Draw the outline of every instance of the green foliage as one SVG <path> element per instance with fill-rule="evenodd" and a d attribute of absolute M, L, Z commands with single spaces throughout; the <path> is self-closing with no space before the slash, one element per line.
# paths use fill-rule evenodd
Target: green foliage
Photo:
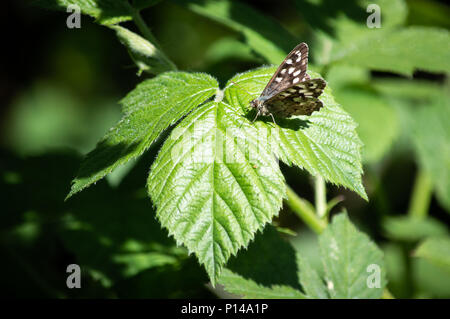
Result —
<path fill-rule="evenodd" d="M 358 11 L 357 19 L 353 20 L 347 16 L 341 15 L 329 21 L 335 33 L 331 35 L 322 31 L 317 31 L 317 36 L 321 43 L 322 49 L 316 51 L 316 58 L 321 64 L 342 63 L 382 71 L 389 71 L 409 75 L 416 69 L 438 72 L 450 72 L 450 54 L 448 48 L 442 43 L 449 43 L 450 36 L 447 30 L 434 28 L 420 27 L 399 28 L 405 20 L 407 10 L 403 1 L 382 1 L 377 3 L 381 9 L 381 28 L 369 28 L 365 25 L 367 14 L 365 17 Z M 360 1 L 364 9 L 370 1 Z"/>
<path fill-rule="evenodd" d="M 209 102 L 198 108 L 179 124 L 165 143 L 151 170 L 148 181 L 148 192 L 158 208 L 157 215 L 163 226 L 167 228 L 179 243 L 183 243 L 191 251 L 196 253 L 200 262 L 204 264 L 213 284 L 221 268 L 230 256 L 252 239 L 256 231 L 260 229 L 278 213 L 285 190 L 283 177 L 269 149 L 265 149 L 265 145 L 257 129 L 248 123 L 241 123 L 239 115 L 225 102 Z M 234 144 L 234 138 L 242 139 Z M 240 131 L 239 125 L 243 126 L 244 131 Z"/>
<path fill-rule="evenodd" d="M 439 221 L 430 217 L 424 219 L 414 218 L 407 216 L 403 216 L 399 217 L 389 217 L 383 222 L 383 226 L 388 237 L 397 240 L 406 241 L 410 241 L 414 242 L 430 236 L 438 236 L 447 234 L 448 232 L 445 225 L 444 225 Z"/>
<path fill-rule="evenodd" d="M 295 259 L 293 249 L 271 231 L 267 231 L 263 234 L 264 240 L 256 240 L 247 251 L 242 253 L 235 259 L 230 261 L 229 265 L 220 278 L 219 283 L 223 285 L 227 291 L 249 298 L 366 298 L 380 298 L 386 284 L 383 254 L 371 240 L 352 225 L 345 213 L 334 216 L 332 223 L 319 237 L 324 277 L 317 271 L 300 255 L 298 277 L 299 282 L 294 283 L 295 275 L 290 280 L 285 277 L 295 273 L 289 267 Z M 370 266 L 379 266 L 379 286 L 370 288 L 367 283 L 372 272 Z M 258 267 L 258 257 L 264 254 L 264 266 Z M 271 274 L 276 274 L 282 278 L 276 278 Z M 300 283 L 304 293 L 298 289 Z"/>
<path fill-rule="evenodd" d="M 132 19 L 133 9 L 127 0 L 35 0 L 34 4 L 45 8 L 57 10 L 66 10 L 69 5 L 76 5 L 80 7 L 82 13 L 94 17 L 99 24 L 110 25 L 130 20 Z"/>
<path fill-rule="evenodd" d="M 153 44 L 137 34 L 128 30 L 128 29 L 118 26 L 111 26 L 112 29 L 116 31 L 117 36 L 122 44 L 126 46 L 131 57 L 139 69 L 138 73 L 145 71 L 153 74 L 157 74 L 176 69 L 172 62 L 166 60 L 164 55 Z"/>
<path fill-rule="evenodd" d="M 446 271 L 450 274 L 450 239 L 447 235 L 447 237 L 438 237 L 430 238 L 426 240 L 419 246 L 415 252 L 415 256 L 423 258 L 427 260 L 433 264 L 440 267 Z"/>
<path fill-rule="evenodd" d="M 247 5 L 241 2 L 224 0 L 209 0 L 203 1 L 197 0 L 188 2 L 181 0 L 172 0 L 176 3 L 182 5 L 195 12 L 217 21 L 227 26 L 236 31 L 242 33 L 248 46 L 271 63 L 278 63 L 282 61 L 287 53 L 298 41 L 275 21 L 261 14 Z"/>
<path fill-rule="evenodd" d="M 273 141 L 272 146 L 276 155 L 285 163 L 303 168 L 313 175 L 320 175 L 330 182 L 335 184 L 342 185 L 356 192 L 362 197 L 367 199 L 361 180 L 362 170 L 359 151 L 361 143 L 355 131 L 356 124 L 334 99 L 330 88 L 326 88 L 321 98 L 325 106 L 320 112 L 316 112 L 309 117 L 299 117 L 293 120 L 276 119 L 279 125 L 275 126 L 268 120 L 255 123 L 260 129 L 266 130 Z M 274 72 L 276 68 L 262 68 L 253 72 L 249 72 L 236 76 L 232 80 L 242 88 L 228 84 L 229 89 L 224 92 L 227 100 L 243 109 L 248 109 L 249 101 L 253 98 L 241 89 L 244 89 L 254 95 L 261 91 Z M 320 77 L 318 73 L 309 72 L 311 77 Z"/>
<path fill-rule="evenodd" d="M 414 111 L 411 117 L 412 133 L 412 138 L 419 163 L 432 178 L 437 196 L 440 201 L 447 209 L 450 213 L 450 113 L 449 94 L 441 94 L 433 98 L 428 108 L 419 108 Z"/>
<path fill-rule="evenodd" d="M 14 202 L 1 229 L 13 224 L 0 241 L 0 257 L 4 246 L 12 254 L 58 241 L 86 269 L 93 286 L 102 288 L 102 297 L 209 297 L 204 284 L 209 279 L 217 296 L 230 297 L 214 286 L 219 283 L 233 296 L 248 298 L 381 298 L 387 280 L 395 297 L 450 297 L 450 272 L 448 228 L 439 217 L 442 209 L 450 212 L 450 125 L 448 80 L 415 72 L 442 73 L 445 78 L 450 71 L 449 36 L 445 14 L 449 8 L 431 1 L 363 0 L 340 2 L 324 0 L 296 0 L 292 12 L 285 12 L 282 3 L 276 13 L 246 2 L 209 0 L 180 1 L 141 0 L 34 0 L 35 5 L 65 11 L 68 4 L 77 4 L 84 13 L 115 32 L 141 74 L 156 76 L 144 80 L 121 101 L 123 116 L 84 159 L 67 198 L 96 182 L 100 185 L 62 204 L 62 186 L 50 178 L 65 175 L 51 167 L 62 158 L 46 157 L 24 161 L 13 156 L 0 178 L 1 191 Z M 88 119 L 76 110 L 82 102 L 68 93 L 59 94 L 42 90 L 17 105 L 17 119 L 7 126 L 11 147 L 26 154 L 63 144 L 86 150 L 72 140 L 92 140 L 113 116 L 95 110 Z M 262 117 L 251 123 L 255 113 L 248 103 L 260 94 L 276 67 L 264 67 L 233 76 L 221 91 L 218 81 L 207 73 L 179 72 L 169 56 L 174 55 L 183 66 L 213 74 L 221 81 L 249 67 L 266 62 L 277 65 L 299 41 L 290 31 L 300 35 L 310 46 L 310 68 L 321 73 L 308 72 L 311 77 L 324 77 L 329 83 L 320 98 L 325 107 L 309 116 L 300 116 L 289 119 Z M 333 199 L 327 200 L 324 181 L 349 189 L 371 203 L 362 202 L 346 194 L 344 204 L 363 213 L 361 222 L 373 235 L 385 238 L 386 268 L 380 248 L 352 224 L 345 213 L 334 216 L 331 210 L 345 198 L 338 187 L 330 187 Z M 419 166 L 407 209 L 403 207 L 411 188 L 401 174 L 411 159 Z M 314 206 L 301 186 L 297 167 L 314 177 Z M 381 7 L 381 29 L 367 27 L 367 5 L 374 3 Z M 147 17 L 158 17 L 155 31 L 168 51 L 167 56 L 139 12 L 153 6 Z M 310 235 L 301 227 L 284 221 L 291 211 L 317 234 Z M 204 58 L 188 55 L 191 43 L 204 43 Z M 189 23 L 197 19 L 213 29 L 197 34 Z M 379 288 L 369 288 L 369 276 L 380 269 Z M 47 296 L 67 297 L 65 291 L 43 286 Z M 56 215 L 63 218 L 56 231 L 48 232 L 48 223 Z M 175 46 L 169 35 L 181 11 Z M 362 162 L 370 168 L 366 181 L 368 196 L 362 182 Z M 385 71 L 401 75 L 383 78 L 375 71 Z M 408 215 L 392 216 L 398 204 Z M 150 166 L 145 194 L 142 175 Z M 290 242 L 284 241 L 278 232 L 289 236 Z M 282 212 L 274 227 L 268 225 Z M 50 269 L 45 261 L 38 271 Z M 142 183 L 129 185 L 132 177 Z M 433 191 L 440 206 L 434 205 Z M 26 194 L 30 203 L 21 201 Z M 47 183 L 57 191 L 46 189 Z"/>
<path fill-rule="evenodd" d="M 88 154 L 82 164 L 76 179 L 74 180 L 69 197 L 102 178 L 115 168 L 142 154 L 158 137 L 161 132 L 174 123 L 181 117 L 215 93 L 216 81 L 211 77 L 204 74 L 193 74 L 177 72 L 175 73 L 166 73 L 155 78 L 142 82 L 121 101 L 124 117 L 110 130 L 93 151 Z"/>

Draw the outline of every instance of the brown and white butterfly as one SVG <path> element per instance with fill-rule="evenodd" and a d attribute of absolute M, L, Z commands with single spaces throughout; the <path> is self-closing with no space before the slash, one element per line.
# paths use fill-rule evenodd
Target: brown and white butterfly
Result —
<path fill-rule="evenodd" d="M 291 51 L 280 65 L 272 77 L 259 97 L 250 102 L 251 106 L 257 110 L 257 114 L 255 118 L 259 115 L 274 115 L 282 117 L 289 117 L 293 115 L 311 115 L 314 111 L 318 111 L 323 105 L 318 97 L 321 95 L 326 85 L 326 81 L 320 78 L 312 79 L 306 73 L 308 62 L 308 47 L 306 43 L 300 43 Z"/>

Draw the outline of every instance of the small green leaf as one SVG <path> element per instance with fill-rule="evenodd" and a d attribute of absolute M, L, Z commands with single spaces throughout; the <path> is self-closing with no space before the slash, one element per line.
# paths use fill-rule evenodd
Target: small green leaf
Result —
<path fill-rule="evenodd" d="M 176 69 L 175 65 L 165 59 L 164 55 L 151 43 L 137 34 L 128 30 L 128 29 L 118 26 L 111 26 L 112 29 L 116 31 L 116 34 L 122 44 L 127 47 L 128 50 L 131 57 L 138 67 L 140 72 L 145 71 L 153 74 L 157 74 Z"/>
<path fill-rule="evenodd" d="M 69 5 L 78 5 L 82 13 L 94 17 L 99 24 L 110 25 L 130 20 L 132 20 L 133 9 L 127 0 L 123 0 L 36 0 L 34 4 L 45 8 L 57 10 L 66 10 Z"/>
<path fill-rule="evenodd" d="M 383 222 L 383 228 L 389 238 L 398 240 L 409 241 L 417 241 L 426 237 L 444 235 L 448 233 L 446 226 L 438 220 L 428 217 L 426 219 L 412 218 L 408 216 L 403 216 L 399 217 L 392 217 L 386 218 Z"/>
<path fill-rule="evenodd" d="M 158 138 L 159 134 L 190 111 L 215 93 L 217 84 L 216 80 L 205 74 L 197 73 L 169 72 L 141 83 L 121 101 L 125 115 L 106 135 L 98 144 L 96 148 L 88 154 L 82 163 L 77 176 L 73 182 L 69 197 L 102 178 L 117 167 L 142 154 Z"/>
<path fill-rule="evenodd" d="M 430 238 L 426 240 L 419 246 L 415 252 L 414 256 L 423 258 L 427 260 L 431 263 L 450 273 L 450 237 L 440 237 Z"/>
<path fill-rule="evenodd" d="M 213 284 L 227 259 L 252 240 L 256 232 L 278 214 L 285 192 L 284 179 L 270 149 L 256 127 L 247 122 L 228 104 L 220 100 L 220 93 L 215 101 L 207 103 L 196 109 L 177 126 L 165 143 L 152 167 L 148 180 L 148 191 L 157 209 L 157 216 L 161 223 L 178 242 L 184 244 L 190 251 L 195 253 L 199 260 L 205 267 Z"/>
<path fill-rule="evenodd" d="M 320 235 L 319 240 L 325 271 L 325 279 L 327 283 L 328 292 L 331 298 L 380 298 L 386 283 L 383 256 L 381 251 L 366 235 L 358 231 L 352 224 L 345 213 L 334 217 L 329 227 Z M 369 287 L 368 282 L 371 271 L 371 266 L 379 270 L 379 287 Z"/>
<path fill-rule="evenodd" d="M 217 21 L 243 34 L 247 43 L 252 49 L 271 63 L 279 63 L 284 59 L 286 55 L 298 42 L 294 37 L 275 21 L 260 13 L 249 6 L 241 2 L 224 0 L 205 0 L 207 1 L 198 0 L 190 1 L 172 0 L 176 3 L 186 7 L 195 12 Z"/>
<path fill-rule="evenodd" d="M 292 119 L 276 119 L 278 125 L 273 125 L 269 119 L 258 120 L 253 124 L 262 131 L 266 130 L 270 140 L 272 149 L 281 160 L 289 165 L 293 164 L 305 169 L 314 176 L 318 174 L 331 183 L 342 185 L 356 192 L 363 198 L 368 199 L 361 181 L 362 169 L 360 151 L 361 143 L 355 130 L 357 125 L 353 120 L 334 99 L 328 86 L 320 98 L 324 106 L 319 112 L 315 112 L 309 117 L 296 117 Z M 249 113 L 249 102 L 260 93 L 274 72 L 276 68 L 262 68 L 233 77 L 233 81 L 237 83 L 239 87 L 229 82 L 225 95 L 230 104 L 235 105 L 243 113 Z M 313 78 L 321 76 L 316 73 L 308 72 Z M 248 91 L 250 95 L 242 90 Z"/>

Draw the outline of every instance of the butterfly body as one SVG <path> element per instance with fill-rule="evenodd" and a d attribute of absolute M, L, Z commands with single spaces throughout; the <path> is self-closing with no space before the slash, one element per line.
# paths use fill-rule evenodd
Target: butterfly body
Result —
<path fill-rule="evenodd" d="M 308 46 L 304 43 L 300 43 L 291 51 L 280 65 L 272 77 L 259 97 L 250 102 L 250 105 L 257 110 L 257 115 L 275 115 L 283 117 L 289 117 L 293 115 L 310 115 L 321 108 L 323 104 L 318 98 L 322 93 L 327 83 L 322 78 L 312 79 L 306 74 L 308 59 Z"/>

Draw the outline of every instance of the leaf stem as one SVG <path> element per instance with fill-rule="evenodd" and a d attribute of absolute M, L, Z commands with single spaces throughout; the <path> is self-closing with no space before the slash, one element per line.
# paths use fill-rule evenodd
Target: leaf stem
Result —
<path fill-rule="evenodd" d="M 427 172 L 423 170 L 419 170 L 416 176 L 411 197 L 408 212 L 409 216 L 416 218 L 424 218 L 427 216 L 432 194 L 432 182 L 430 177 Z"/>
<path fill-rule="evenodd" d="M 144 37 L 145 38 L 153 44 L 159 51 L 160 55 L 165 61 L 173 70 L 177 69 L 176 65 L 168 58 L 162 50 L 161 47 L 142 17 L 139 10 L 135 9 L 133 11 L 133 20 L 135 24 Z"/>
<path fill-rule="evenodd" d="M 313 208 L 311 204 L 307 201 L 301 198 L 287 185 L 287 198 L 286 202 L 291 209 L 315 232 L 319 235 L 326 227 L 326 222 L 318 217 L 315 213 Z"/>
<path fill-rule="evenodd" d="M 315 179 L 315 199 L 316 213 L 319 218 L 323 218 L 326 214 L 327 203 L 326 198 L 326 189 L 325 182 L 322 176 L 318 175 L 317 175 Z"/>

